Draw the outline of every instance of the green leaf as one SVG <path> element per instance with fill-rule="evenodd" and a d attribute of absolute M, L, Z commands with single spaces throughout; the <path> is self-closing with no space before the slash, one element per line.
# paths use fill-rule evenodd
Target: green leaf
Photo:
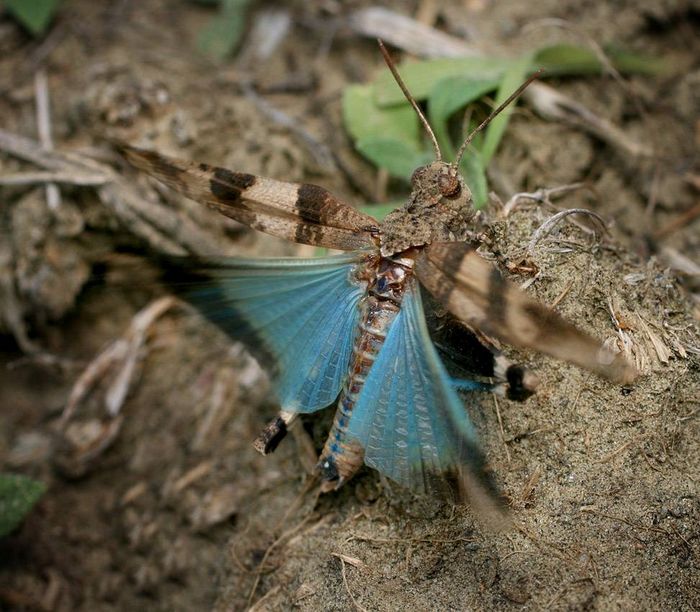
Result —
<path fill-rule="evenodd" d="M 398 69 L 403 79 L 415 99 L 422 100 L 428 97 L 440 81 L 448 77 L 465 76 L 472 80 L 498 80 L 516 60 L 509 58 L 483 57 L 471 58 L 452 58 L 402 63 Z M 403 94 L 387 68 L 379 73 L 374 84 L 374 91 L 375 101 L 380 107 L 389 106 L 406 102 Z"/>
<path fill-rule="evenodd" d="M 5 0 L 5 5 L 9 12 L 13 14 L 18 21 L 34 35 L 40 35 L 45 31 L 58 7 L 60 0 Z"/>
<path fill-rule="evenodd" d="M 438 82 L 428 99 L 428 115 L 430 123 L 435 133 L 445 158 L 454 159 L 455 150 L 449 137 L 448 124 L 450 116 L 470 103 L 479 99 L 486 93 L 495 89 L 498 84 L 498 80 L 475 80 L 466 76 L 453 76 L 445 78 Z"/>
<path fill-rule="evenodd" d="M 388 203 L 364 205 L 365 206 L 357 206 L 360 211 L 372 216 L 381 222 L 390 212 L 403 205 L 405 202 L 396 200 Z"/>
<path fill-rule="evenodd" d="M 464 58 L 447 58 L 403 63 L 399 67 L 399 71 L 415 99 L 422 100 L 428 97 L 440 81 L 448 77 L 463 76 L 473 80 L 500 80 L 513 65 L 520 62 L 523 58 L 507 58 L 483 56 Z M 534 58 L 529 52 L 525 56 L 532 59 L 530 72 L 542 67 L 550 74 L 571 75 L 599 74 L 601 70 L 601 65 L 592 49 L 578 46 L 562 44 L 545 47 L 536 52 Z M 655 74 L 665 70 L 667 65 L 664 61 L 614 49 L 606 50 L 610 60 L 617 69 L 623 72 L 635 72 L 645 74 Z M 405 99 L 389 70 L 385 69 L 379 73 L 374 83 L 375 102 L 382 107 L 402 103 Z"/>
<path fill-rule="evenodd" d="M 569 44 L 558 44 L 539 49 L 533 56 L 533 66 L 543 68 L 548 75 L 587 75 L 600 74 L 603 68 L 599 58 L 593 49 Z M 606 56 L 615 68 L 622 72 L 630 72 L 644 74 L 656 74 L 666 70 L 666 64 L 662 59 L 646 57 L 633 53 L 612 49 L 606 52 Z"/>
<path fill-rule="evenodd" d="M 533 58 L 534 63 L 542 68 L 549 75 L 575 75 L 596 74 L 600 72 L 601 68 L 600 62 L 591 49 L 568 44 L 557 44 L 540 49 L 536 52 Z"/>
<path fill-rule="evenodd" d="M 342 106 L 344 124 L 354 141 L 358 141 L 373 138 L 379 135 L 386 138 L 402 141 L 410 147 L 415 149 L 419 148 L 421 135 L 419 121 L 412 107 L 407 103 L 387 108 L 379 108 L 375 103 L 371 86 L 353 85 L 346 88 L 343 93 Z"/>
<path fill-rule="evenodd" d="M 0 473 L 0 537 L 7 535 L 20 525 L 24 518 L 44 493 L 46 488 L 43 483 L 20 475 Z"/>
<path fill-rule="evenodd" d="M 357 141 L 356 146 L 360 152 L 377 166 L 385 169 L 394 177 L 408 180 L 417 167 L 426 163 L 433 159 L 433 152 L 413 149 L 401 140 L 381 137 L 372 137 Z"/>
<path fill-rule="evenodd" d="M 238 45 L 245 29 L 247 10 L 251 0 L 224 0 L 219 15 L 210 22 L 199 34 L 197 43 L 199 50 L 217 60 L 222 60 L 231 54 Z"/>
<path fill-rule="evenodd" d="M 614 67 L 623 73 L 633 73 L 647 75 L 655 75 L 670 72 L 671 69 L 667 60 L 663 58 L 647 56 L 615 48 L 605 48 L 608 57 L 612 62 Z"/>
<path fill-rule="evenodd" d="M 488 186 L 485 167 L 481 154 L 476 148 L 470 148 L 465 153 L 460 163 L 460 171 L 472 193 L 472 200 L 476 209 L 481 209 L 487 204 L 488 196 Z"/>
<path fill-rule="evenodd" d="M 482 159 L 484 166 L 488 166 L 499 145 L 517 101 L 514 101 L 496 117 L 490 123 L 486 129 L 483 146 L 481 150 Z M 494 109 L 500 105 L 523 83 L 531 69 L 532 59 L 529 55 L 523 56 L 506 71 L 500 84 L 494 104 Z"/>

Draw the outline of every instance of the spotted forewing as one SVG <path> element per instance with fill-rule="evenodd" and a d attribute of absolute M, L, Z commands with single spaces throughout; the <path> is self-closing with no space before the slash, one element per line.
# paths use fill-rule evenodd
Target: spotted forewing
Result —
<path fill-rule="evenodd" d="M 236 172 L 202 163 L 192 163 L 120 143 L 119 147 L 129 162 L 184 195 L 254 229 L 298 243 L 343 250 L 356 250 L 374 246 L 373 235 L 379 229 L 375 219 L 340 201 L 324 188 L 316 185 L 284 182 L 240 172 Z"/>

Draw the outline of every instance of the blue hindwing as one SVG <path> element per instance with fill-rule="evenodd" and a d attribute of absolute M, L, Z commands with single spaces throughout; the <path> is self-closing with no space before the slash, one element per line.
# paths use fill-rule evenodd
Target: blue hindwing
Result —
<path fill-rule="evenodd" d="M 348 434 L 365 448 L 365 462 L 394 481 L 422 493 L 444 491 L 446 475 L 469 474 L 471 481 L 490 497 L 497 496 L 497 490 L 485 472 L 485 459 L 478 446 L 475 430 L 428 335 L 418 284 L 414 281 L 407 289 L 400 310 L 368 375 L 351 416 Z"/>
<path fill-rule="evenodd" d="M 266 259 L 216 259 L 198 267 L 197 272 L 208 280 L 204 283 L 200 282 L 180 293 L 206 316 L 233 337 L 244 341 L 255 355 L 270 371 L 281 407 L 292 412 L 312 412 L 328 406 L 337 398 L 347 371 L 359 315 L 358 303 L 367 287 L 351 278 L 352 272 L 364 255 L 356 252 L 330 257 L 308 259 L 290 258 Z"/>

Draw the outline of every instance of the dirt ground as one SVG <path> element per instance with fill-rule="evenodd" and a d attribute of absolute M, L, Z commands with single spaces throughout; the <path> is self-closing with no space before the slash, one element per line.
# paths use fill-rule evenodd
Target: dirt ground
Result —
<path fill-rule="evenodd" d="M 397 0 L 384 5 L 408 15 L 436 13 L 435 25 L 493 53 L 512 53 L 554 41 L 607 44 L 669 58 L 670 71 L 658 77 L 548 79 L 548 83 L 617 125 L 633 140 L 653 147 L 653 158 L 635 158 L 573 126 L 546 121 L 521 104 L 490 172 L 496 196 L 490 209 L 494 251 L 517 283 L 589 331 L 627 351 L 643 375 L 626 388 L 533 353 L 505 351 L 534 369 L 541 380 L 540 392 L 523 404 L 476 396 L 471 411 L 493 468 L 512 506 L 513 528 L 495 535 L 480 527 L 468 509 L 414 496 L 366 471 L 339 492 L 321 497 L 307 483 L 308 441 L 321 446 L 331 415 L 314 415 L 269 458 L 258 456 L 250 443 L 276 410 L 265 374 L 245 351 L 203 320 L 176 305 L 155 316 L 143 343 L 130 347 L 137 366 L 117 418 L 106 417 L 103 400 L 125 363 L 115 358 L 98 377 L 97 389 L 79 402 L 64 433 L 56 426 L 79 374 L 109 343 L 123 336 L 138 311 L 162 293 L 149 283 L 147 253 L 310 254 L 309 250 L 260 236 L 151 186 L 111 157 L 102 139 L 113 136 L 183 157 L 289 181 L 312 180 L 355 205 L 370 201 L 382 178 L 353 152 L 340 124 L 340 94 L 347 83 L 368 81 L 382 63 L 375 44 L 343 26 L 345 16 L 366 2 L 282 3 L 292 20 L 288 34 L 270 57 L 262 60 L 248 39 L 237 59 L 218 65 L 193 52 L 195 38 L 213 12 L 195 3 L 152 0 L 107 3 L 67 0 L 48 35 L 34 42 L 7 17 L 0 18 L 0 127 L 36 139 L 34 96 L 36 71 L 47 73 L 55 148 L 87 152 L 114 168 L 153 205 L 168 202 L 155 216 L 131 214 L 106 186 L 62 186 L 60 207 L 49 210 L 45 188 L 0 187 L 0 343 L 0 469 L 28 474 L 48 483 L 49 491 L 18 532 L 0 542 L 0 609 L 25 610 L 366 610 L 433 609 L 700 610 L 700 460 L 699 221 L 691 216 L 700 192 L 700 5 L 689 0 L 496 2 L 468 0 L 439 3 Z M 603 236 L 567 220 L 528 251 L 527 244 L 554 209 L 524 201 L 506 218 L 499 206 L 516 192 L 579 181 L 592 186 L 555 199 L 556 207 L 590 207 L 611 223 Z M 0 174 L 36 168 L 0 152 Z M 251 19 L 275 4 L 255 3 Z M 265 104 L 293 119 L 286 126 Z M 401 185 L 389 184 L 389 197 L 400 195 Z M 545 18 L 565 19 L 567 27 L 556 27 Z"/>

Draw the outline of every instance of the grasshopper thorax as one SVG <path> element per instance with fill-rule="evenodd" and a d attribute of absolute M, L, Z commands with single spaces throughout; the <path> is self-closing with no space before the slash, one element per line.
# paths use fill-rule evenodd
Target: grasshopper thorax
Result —
<path fill-rule="evenodd" d="M 471 221 L 474 215 L 471 192 L 460 175 L 456 166 L 442 161 L 436 161 L 415 170 L 411 179 L 412 191 L 408 200 L 404 206 L 393 211 L 385 218 L 381 226 L 381 254 L 386 257 L 402 252 L 409 248 L 424 246 L 433 242 L 461 241 L 466 239 Z"/>

